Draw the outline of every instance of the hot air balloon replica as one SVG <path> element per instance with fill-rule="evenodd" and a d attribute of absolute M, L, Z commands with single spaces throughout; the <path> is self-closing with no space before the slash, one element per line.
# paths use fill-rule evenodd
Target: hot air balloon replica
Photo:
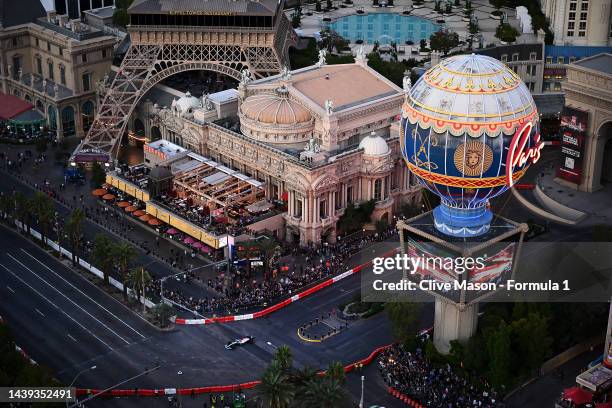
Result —
<path fill-rule="evenodd" d="M 498 281 L 511 272 L 516 248 L 507 245 L 510 236 L 521 242 L 526 229 L 525 225 L 494 217 L 489 202 L 512 187 L 539 158 L 543 146 L 539 132 L 539 117 L 535 103 L 527 87 L 517 75 L 502 62 L 487 56 L 471 54 L 453 56 L 445 59 L 425 72 L 413 86 L 406 77 L 404 81 L 405 101 L 402 108 L 400 130 L 401 149 L 406 165 L 422 186 L 440 198 L 440 205 L 413 221 L 399 222 L 398 227 L 402 233 L 402 253 L 406 252 L 403 232 L 408 231 L 414 245 L 408 255 L 430 251 L 428 255 L 437 256 L 432 241 L 455 249 L 458 257 L 473 253 L 474 249 L 498 243 L 497 249 L 488 248 L 486 268 L 480 271 L 471 270 L 463 274 L 454 274 L 442 268 L 424 270 L 417 274 L 419 279 L 433 279 L 439 282 L 463 281 L 476 282 Z M 440 352 L 448 352 L 451 340 L 465 340 L 475 333 L 478 313 L 478 301 L 492 293 L 459 291 L 434 291 L 430 292 L 436 297 L 434 343 Z"/>

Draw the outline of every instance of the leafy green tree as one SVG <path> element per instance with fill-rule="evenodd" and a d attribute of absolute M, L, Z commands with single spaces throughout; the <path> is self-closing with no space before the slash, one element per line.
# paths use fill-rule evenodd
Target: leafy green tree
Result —
<path fill-rule="evenodd" d="M 41 238 L 43 245 L 47 245 L 47 237 L 50 226 L 54 219 L 55 213 L 54 204 L 49 196 L 41 192 L 36 192 L 31 202 L 31 208 L 41 228 Z"/>
<path fill-rule="evenodd" d="M 16 217 L 22 224 L 22 227 L 27 230 L 28 235 L 30 231 L 31 213 L 31 202 L 21 191 L 17 191 L 14 196 Z"/>
<path fill-rule="evenodd" d="M 92 255 L 93 261 L 103 274 L 104 284 L 109 285 L 109 275 L 114 264 L 113 253 L 114 243 L 107 235 L 101 233 L 96 235 L 93 242 Z"/>
<path fill-rule="evenodd" d="M 532 374 L 551 354 L 552 339 L 549 335 L 548 330 L 548 320 L 543 316 L 538 313 L 529 313 L 528 317 L 513 321 L 511 326 L 513 337 L 516 347 L 513 348 L 516 354 L 522 356 L 520 363 L 520 368 L 528 375 Z"/>
<path fill-rule="evenodd" d="M 126 279 L 127 283 L 132 289 L 134 292 L 136 299 L 140 300 L 142 296 L 144 304 L 144 295 L 146 286 L 152 281 L 152 279 L 148 271 L 143 267 L 139 267 L 132 270 L 128 275 Z"/>
<path fill-rule="evenodd" d="M 301 407 L 337 408 L 345 405 L 348 398 L 345 392 L 342 388 L 342 384 L 336 379 L 323 377 L 325 378 L 317 378 L 310 381 L 306 384 L 302 399 L 299 401 Z"/>
<path fill-rule="evenodd" d="M 346 374 L 343 365 L 339 362 L 333 362 L 329 364 L 329 365 L 325 373 L 325 377 L 337 381 L 341 385 L 345 384 L 346 378 Z"/>
<path fill-rule="evenodd" d="M 99 187 L 100 186 L 105 182 L 106 178 L 106 174 L 103 168 L 98 162 L 94 162 L 92 166 L 92 173 L 91 182 L 95 187 Z"/>
<path fill-rule="evenodd" d="M 0 192 L 0 210 L 4 217 L 11 217 L 14 215 L 15 207 L 15 200 L 13 195 L 4 192 Z"/>
<path fill-rule="evenodd" d="M 506 323 L 502 321 L 498 328 L 489 330 L 485 335 L 486 351 L 489 361 L 489 377 L 493 385 L 497 387 L 507 384 L 510 377 L 510 371 L 513 355 L 511 346 L 510 329 Z"/>
<path fill-rule="evenodd" d="M 321 12 L 322 10 L 322 8 L 320 0 L 316 0 L 315 5 L 315 11 L 317 12 Z"/>
<path fill-rule="evenodd" d="M 459 45 L 459 38 L 457 32 L 452 32 L 448 30 L 440 30 L 430 35 L 430 49 L 440 51 L 447 55 L 450 50 L 455 47 Z"/>
<path fill-rule="evenodd" d="M 278 365 L 283 372 L 288 373 L 291 368 L 293 364 L 293 356 L 290 348 L 286 345 L 281 345 L 283 346 L 278 347 L 276 351 L 274 356 L 274 360 Z"/>
<path fill-rule="evenodd" d="M 302 10 L 300 6 L 297 6 L 293 13 L 291 15 L 292 27 L 294 28 L 298 28 L 301 24 Z"/>
<path fill-rule="evenodd" d="M 115 245 L 112 252 L 115 259 L 116 265 L 118 266 L 123 282 L 123 291 L 124 299 L 128 300 L 127 299 L 127 287 L 128 285 L 127 280 L 129 267 L 131 263 L 135 260 L 137 254 L 133 246 L 126 242 L 122 242 Z"/>
<path fill-rule="evenodd" d="M 173 307 L 165 303 L 161 303 L 154 307 L 151 311 L 155 320 L 160 327 L 164 328 L 168 326 L 170 322 L 170 318 L 175 314 Z"/>
<path fill-rule="evenodd" d="M 280 245 L 272 238 L 266 237 L 266 238 L 256 241 L 256 245 L 260 253 L 263 258 L 265 271 L 268 272 L 271 266 L 271 263 L 274 257 L 278 255 L 281 249 Z"/>
<path fill-rule="evenodd" d="M 276 361 L 273 361 L 264 372 L 261 378 L 261 382 L 255 389 L 256 398 L 260 401 L 263 407 L 268 408 L 288 408 L 292 406 L 295 393 L 294 387 L 291 383 L 287 374 L 279 365 Z"/>
<path fill-rule="evenodd" d="M 517 37 L 521 34 L 513 27 L 509 24 L 501 24 L 497 27 L 495 36 L 502 41 L 510 43 L 515 42 Z"/>
<path fill-rule="evenodd" d="M 329 28 L 324 28 L 320 33 L 320 39 L 319 46 L 321 49 L 325 49 L 330 53 L 334 52 L 334 50 L 340 51 L 348 46 L 349 42 L 343 37 L 335 31 Z"/>
<path fill-rule="evenodd" d="M 359 207 L 356 207 L 353 203 L 349 203 L 345 209 L 344 213 L 338 222 L 338 227 L 341 232 L 345 234 L 349 234 L 357 231 L 363 228 L 364 224 L 370 222 L 371 215 L 375 207 L 375 200 L 370 200 L 366 202 L 360 203 Z"/>
<path fill-rule="evenodd" d="M 69 241 L 71 246 L 72 258 L 72 262 L 74 266 L 78 263 L 81 238 L 83 234 L 82 230 L 83 226 L 83 222 L 85 218 L 85 214 L 80 208 L 76 208 L 71 214 L 68 219 L 65 225 L 65 231 L 68 236 Z"/>
<path fill-rule="evenodd" d="M 382 218 L 376 222 L 375 226 L 376 230 L 378 233 L 382 233 L 388 229 L 389 225 L 389 223 L 387 219 L 386 218 Z"/>
<path fill-rule="evenodd" d="M 314 367 L 307 365 L 300 369 L 296 369 L 291 372 L 290 379 L 291 383 L 295 385 L 298 388 L 302 386 L 311 380 L 317 377 L 318 370 Z"/>
<path fill-rule="evenodd" d="M 489 0 L 489 2 L 498 12 L 505 4 L 506 0 Z"/>
<path fill-rule="evenodd" d="M 403 344 L 409 349 L 413 349 L 414 347 L 417 332 L 419 328 L 422 306 L 420 303 L 405 302 L 389 302 L 384 306 L 391 324 L 391 330 L 394 340 Z"/>

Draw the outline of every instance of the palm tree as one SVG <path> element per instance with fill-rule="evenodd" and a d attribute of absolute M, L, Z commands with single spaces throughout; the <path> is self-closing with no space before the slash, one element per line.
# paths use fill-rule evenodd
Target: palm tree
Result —
<path fill-rule="evenodd" d="M 54 205 L 49 196 L 41 192 L 36 192 L 31 202 L 31 208 L 32 212 L 36 217 L 41 228 L 41 238 L 43 245 L 47 245 L 47 238 L 49 227 L 55 217 Z"/>
<path fill-rule="evenodd" d="M 274 360 L 282 371 L 287 374 L 291 368 L 293 364 L 293 358 L 291 350 L 287 345 L 283 345 L 278 347 L 274 356 Z"/>
<path fill-rule="evenodd" d="M 127 285 L 126 281 L 127 277 L 127 273 L 130 263 L 134 260 L 136 256 L 136 252 L 133 247 L 129 243 L 121 242 L 113 247 L 113 254 L 115 261 L 119 268 L 123 281 L 123 291 L 124 299 L 128 300 L 127 299 Z"/>
<path fill-rule="evenodd" d="M 4 218 L 8 217 L 13 215 L 15 208 L 15 201 L 13 196 L 9 194 L 3 193 L 5 192 L 0 192 L 0 210 L 2 213 Z"/>
<path fill-rule="evenodd" d="M 261 378 L 261 382 L 256 388 L 256 398 L 261 401 L 263 407 L 268 408 L 287 408 L 291 406 L 295 394 L 293 385 L 290 383 L 287 375 L 277 362 L 273 361 L 264 372 Z"/>
<path fill-rule="evenodd" d="M 301 401 L 306 388 L 305 386 L 311 381 L 316 379 L 318 375 L 318 370 L 314 367 L 310 366 L 306 366 L 300 369 L 293 370 L 290 376 L 290 381 L 294 386 L 296 390 L 295 399 L 297 401 Z"/>
<path fill-rule="evenodd" d="M 150 275 L 147 270 L 143 267 L 139 267 L 134 269 L 127 275 L 126 279 L 126 283 L 131 287 L 134 292 L 137 299 L 140 300 L 143 296 L 143 305 L 144 303 L 144 293 L 146 286 L 152 279 Z"/>
<path fill-rule="evenodd" d="M 109 283 L 109 277 L 114 261 L 112 254 L 114 246 L 114 244 L 108 236 L 100 233 L 95 236 L 93 244 L 92 257 L 93 261 L 102 272 L 104 277 L 104 282 L 107 286 Z"/>
<path fill-rule="evenodd" d="M 335 379 L 323 377 L 324 378 L 317 378 L 308 382 L 305 386 L 300 401 L 300 406 L 305 407 L 312 407 L 314 406 L 322 408 L 336 408 L 344 406 L 347 400 L 347 396 L 340 383 Z"/>
<path fill-rule="evenodd" d="M 343 385 L 346 379 L 346 374 L 343 365 L 339 362 L 333 362 L 329 365 L 324 377 L 337 381 L 341 385 Z"/>
<path fill-rule="evenodd" d="M 26 229 L 28 235 L 30 231 L 30 219 L 31 215 L 30 202 L 26 196 L 22 192 L 18 191 L 14 194 L 15 203 L 15 207 L 16 217 L 22 224 L 22 228 Z"/>
<path fill-rule="evenodd" d="M 274 240 L 270 238 L 266 238 L 261 240 L 257 241 L 257 247 L 259 250 L 261 255 L 263 256 L 265 272 L 269 272 L 270 262 L 273 257 L 277 254 L 280 249 L 280 245 Z"/>
<path fill-rule="evenodd" d="M 65 230 L 68 236 L 71 245 L 72 257 L 72 262 L 74 266 L 77 263 L 79 258 L 78 254 L 79 252 L 82 233 L 82 223 L 85 218 L 85 214 L 80 208 L 76 208 L 71 214 L 67 221 L 65 226 Z"/>

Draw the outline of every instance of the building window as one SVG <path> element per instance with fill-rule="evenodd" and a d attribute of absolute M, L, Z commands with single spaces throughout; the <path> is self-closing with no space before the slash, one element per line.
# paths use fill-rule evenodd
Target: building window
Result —
<path fill-rule="evenodd" d="M 61 57 L 63 54 L 63 49 L 62 47 L 58 47 L 58 53 Z"/>
<path fill-rule="evenodd" d="M 574 35 L 574 31 L 567 31 L 567 36 L 569 37 L 573 37 Z"/>
<path fill-rule="evenodd" d="M 535 61 L 537 57 L 537 53 L 535 52 L 531 52 L 530 55 L 530 59 L 531 61 Z"/>
<path fill-rule="evenodd" d="M 587 11 L 589 6 L 589 4 L 583 1 L 581 5 L 581 11 Z M 585 14 L 586 16 L 586 13 L 582 13 Z"/>
<path fill-rule="evenodd" d="M 66 75 L 65 68 L 64 66 L 60 66 L 60 81 L 62 85 L 66 85 Z"/>
<path fill-rule="evenodd" d="M 546 64 L 552 64 L 552 56 L 547 56 L 546 59 Z"/>
<path fill-rule="evenodd" d="M 576 57 L 572 56 L 570 56 L 569 59 L 569 63 L 572 63 L 576 61 Z"/>
<path fill-rule="evenodd" d="M 37 37 L 35 40 L 36 47 L 39 47 L 40 43 L 39 45 L 39 40 Z"/>
<path fill-rule="evenodd" d="M 571 11 L 575 11 L 577 7 L 577 3 L 573 2 L 571 3 L 570 4 L 569 10 Z"/>
<path fill-rule="evenodd" d="M 513 66 L 512 69 L 514 73 L 518 75 L 518 66 Z"/>
<path fill-rule="evenodd" d="M 558 56 L 557 59 L 557 63 L 560 64 L 564 64 L 565 60 L 564 62 L 564 56 Z"/>
<path fill-rule="evenodd" d="M 374 194 L 373 198 L 377 201 L 380 201 L 382 198 L 382 179 L 376 179 L 374 183 Z"/>
<path fill-rule="evenodd" d="M 508 58 L 507 54 L 503 54 L 502 56 L 501 54 L 501 61 L 505 63 L 507 62 Z"/>
<path fill-rule="evenodd" d="M 87 53 L 83 53 L 82 56 L 82 62 L 85 63 L 87 62 Z"/>
<path fill-rule="evenodd" d="M 334 199 L 335 209 L 337 210 L 341 208 L 342 207 L 341 198 L 341 190 L 337 190 L 334 194 Z"/>
<path fill-rule="evenodd" d="M 550 89 L 550 83 L 548 82 L 544 82 L 543 87 L 543 91 L 549 91 Z"/>
<path fill-rule="evenodd" d="M 12 44 L 13 46 L 17 46 L 18 45 L 18 41 L 17 37 L 13 37 L 12 40 Z"/>
<path fill-rule="evenodd" d="M 586 21 L 582 21 L 580 22 L 579 23 L 579 30 L 586 30 Z"/>
<path fill-rule="evenodd" d="M 91 88 L 91 73 L 84 73 L 82 77 L 83 87 L 83 91 L 89 91 Z"/>
<path fill-rule="evenodd" d="M 570 21 L 569 23 L 568 21 L 568 30 L 574 30 L 575 28 L 575 23 L 574 21 Z"/>
<path fill-rule="evenodd" d="M 518 53 L 514 53 L 513 55 L 512 53 L 512 61 L 518 61 L 519 59 L 519 55 Z"/>
<path fill-rule="evenodd" d="M 570 20 L 575 20 L 576 14 L 575 12 L 570 12 L 568 18 Z"/>
<path fill-rule="evenodd" d="M 48 78 L 52 81 L 54 81 L 54 65 L 52 61 L 49 61 L 48 64 Z"/>
<path fill-rule="evenodd" d="M 320 200 L 319 203 L 319 214 L 321 219 L 323 219 L 327 218 L 327 201 L 325 200 Z"/>
<path fill-rule="evenodd" d="M 532 92 L 535 90 L 535 83 L 533 82 L 526 82 L 526 84 L 529 90 Z"/>
<path fill-rule="evenodd" d="M 51 50 L 51 43 L 49 42 L 47 42 L 47 51 L 50 52 Z"/>
<path fill-rule="evenodd" d="M 585 31 L 579 31 L 578 36 L 581 37 L 585 37 L 586 34 Z"/>
<path fill-rule="evenodd" d="M 347 204 L 353 202 L 353 188 L 352 186 L 348 186 L 347 189 L 346 197 L 347 201 Z"/>
<path fill-rule="evenodd" d="M 106 59 L 107 52 L 106 49 L 103 49 L 102 52 L 102 59 Z"/>
<path fill-rule="evenodd" d="M 528 65 L 527 68 L 527 74 L 531 76 L 535 76 L 536 74 L 536 65 Z"/>
<path fill-rule="evenodd" d="M 36 57 L 36 64 L 37 74 L 41 76 L 43 76 L 42 60 L 41 57 Z"/>
<path fill-rule="evenodd" d="M 580 15 L 580 20 L 585 21 L 587 20 L 587 14 L 586 12 L 582 12 Z"/>

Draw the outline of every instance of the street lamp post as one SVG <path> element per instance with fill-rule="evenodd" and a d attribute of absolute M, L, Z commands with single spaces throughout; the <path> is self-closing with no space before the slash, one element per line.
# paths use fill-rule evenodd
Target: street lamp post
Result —
<path fill-rule="evenodd" d="M 181 381 L 182 371 L 178 371 L 177 374 L 179 377 L 178 383 L 178 387 L 176 391 L 178 401 L 179 405 L 179 408 L 182 408 L 182 400 L 180 392 L 181 386 Z"/>
<path fill-rule="evenodd" d="M 98 367 L 95 365 L 84 369 L 77 373 L 73 380 L 72 381 L 69 386 L 71 388 L 74 384 L 80 375 L 86 372 L 92 370 L 94 370 Z M 66 407 L 68 407 L 68 400 L 66 400 Z M 76 401 L 76 397 L 75 395 L 75 399 Z"/>
<path fill-rule="evenodd" d="M 361 378 L 361 396 L 359 406 L 359 408 L 363 408 L 364 406 L 364 384 L 365 376 L 362 375 Z"/>

